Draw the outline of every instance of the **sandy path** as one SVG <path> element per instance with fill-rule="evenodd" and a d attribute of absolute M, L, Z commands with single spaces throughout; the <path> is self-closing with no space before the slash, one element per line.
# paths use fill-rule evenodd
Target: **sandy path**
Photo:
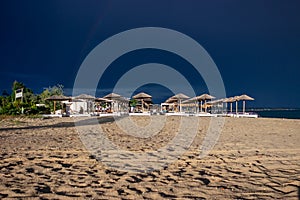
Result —
<path fill-rule="evenodd" d="M 126 172 L 108 168 L 88 153 L 79 138 L 71 118 L 45 120 L 37 119 L 7 119 L 1 121 L 0 130 L 0 198 L 15 198 L 72 199 L 76 198 L 97 199 L 162 199 L 166 198 L 177 199 L 299 199 L 300 175 L 300 120 L 266 119 L 227 119 L 221 135 L 217 144 L 207 157 L 199 158 L 199 147 L 203 139 L 208 126 L 208 119 L 201 119 L 198 134 L 191 148 L 177 161 L 165 168 L 148 173 L 138 173 Z M 166 126 L 161 133 L 151 138 L 141 139 L 126 135 L 110 120 L 102 124 L 109 138 L 130 151 L 146 151 L 160 147 L 171 139 L 178 128 L 179 117 L 168 117 Z M 134 117 L 135 122 L 142 126 L 148 125 L 149 117 Z"/>

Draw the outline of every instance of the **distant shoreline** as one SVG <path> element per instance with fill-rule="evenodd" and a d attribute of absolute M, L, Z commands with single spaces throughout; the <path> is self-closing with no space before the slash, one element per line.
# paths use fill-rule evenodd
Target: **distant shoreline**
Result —
<path fill-rule="evenodd" d="M 300 110 L 300 108 L 250 108 L 245 111 L 291 111 Z"/>

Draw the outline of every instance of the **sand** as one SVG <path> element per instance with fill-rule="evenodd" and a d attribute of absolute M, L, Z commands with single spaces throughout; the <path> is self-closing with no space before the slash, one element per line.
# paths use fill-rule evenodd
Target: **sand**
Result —
<path fill-rule="evenodd" d="M 192 145 L 181 157 L 162 169 L 139 173 L 112 168 L 100 161 L 86 149 L 79 137 L 72 118 L 46 119 L 12 118 L 1 119 L 0 126 L 0 198 L 63 199 L 211 199 L 299 199 L 300 175 L 300 120 L 274 119 L 257 119 L 225 118 L 225 124 L 217 143 L 204 159 L 199 156 L 200 150 L 209 122 L 209 118 L 201 118 L 197 134 Z M 102 127 L 108 138 L 123 149 L 134 152 L 145 152 L 157 149 L 167 144 L 174 136 L 179 127 L 180 117 L 171 116 L 166 118 L 166 122 L 161 132 L 149 138 L 138 138 L 124 133 L 111 118 L 100 119 Z M 152 118 L 146 117 L 132 117 L 133 121 L 142 127 L 147 125 Z M 87 117 L 75 120 L 89 120 Z"/>

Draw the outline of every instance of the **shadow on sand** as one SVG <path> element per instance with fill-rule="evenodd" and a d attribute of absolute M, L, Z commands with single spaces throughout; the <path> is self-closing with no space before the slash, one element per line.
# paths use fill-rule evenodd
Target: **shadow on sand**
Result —
<path fill-rule="evenodd" d="M 70 122 L 62 122 L 54 124 L 46 125 L 35 126 L 17 127 L 10 127 L 0 128 L 0 133 L 1 131 L 20 130 L 33 129 L 52 128 L 62 128 L 75 127 L 75 122 L 76 124 L 76 126 L 84 126 L 102 124 L 112 122 L 113 122 L 122 118 L 124 117 L 99 117 L 97 118 L 91 118 L 80 120 L 78 120 Z"/>

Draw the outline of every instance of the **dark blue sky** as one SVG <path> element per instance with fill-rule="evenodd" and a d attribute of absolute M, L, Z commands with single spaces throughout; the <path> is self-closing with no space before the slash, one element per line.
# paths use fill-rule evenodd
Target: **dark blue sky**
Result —
<path fill-rule="evenodd" d="M 102 41 L 115 34 L 129 29 L 148 26 L 161 27 L 177 30 L 193 38 L 205 48 L 215 62 L 222 76 L 228 96 L 246 93 L 253 97 L 257 100 L 249 104 L 255 107 L 300 107 L 300 6 L 300 1 L 262 0 L 241 1 L 237 0 L 211 1 L 118 1 L 53 0 L 45 1 L 10 1 L 0 1 L 0 20 L 1 24 L 0 39 L 0 93 L 5 89 L 10 90 L 12 82 L 16 80 L 23 82 L 37 93 L 41 92 L 43 88 L 59 83 L 68 88 L 72 88 L 78 70 L 81 64 L 90 51 Z M 122 74 L 132 67 L 148 62 L 156 62 L 166 64 L 182 71 L 195 85 L 197 93 L 206 92 L 206 88 L 201 79 L 193 78 L 193 70 L 188 70 L 189 64 L 170 53 L 152 50 L 141 50 L 122 56 L 113 63 L 107 73 L 111 79 L 100 80 L 99 87 L 110 88 Z M 153 87 L 151 92 L 164 91 L 168 94 L 166 89 Z M 123 69 L 113 67 L 122 63 Z M 149 86 L 142 89 L 150 91 Z"/>

